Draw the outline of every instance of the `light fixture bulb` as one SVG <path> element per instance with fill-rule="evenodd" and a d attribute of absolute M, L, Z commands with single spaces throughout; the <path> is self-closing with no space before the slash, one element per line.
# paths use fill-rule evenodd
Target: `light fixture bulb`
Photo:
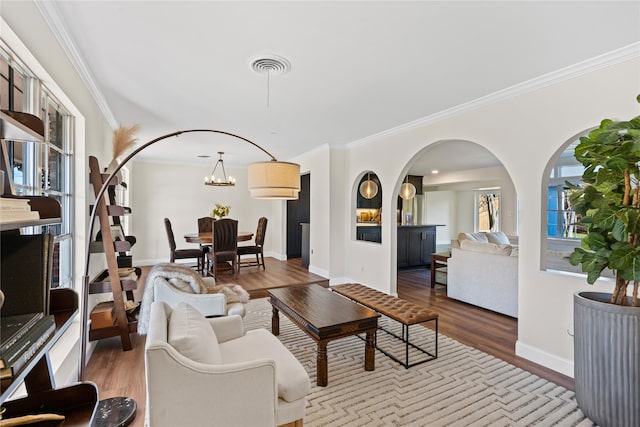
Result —
<path fill-rule="evenodd" d="M 378 186 L 375 182 L 370 179 L 370 175 L 368 172 L 367 176 L 367 180 L 361 183 L 359 187 L 359 191 L 362 196 L 367 199 L 371 199 L 377 195 L 378 191 Z"/>
<path fill-rule="evenodd" d="M 400 196 L 405 200 L 409 200 L 413 198 L 416 194 L 417 191 L 415 186 L 411 183 L 408 182 L 408 175 L 405 180 L 405 183 L 402 184 L 400 192 Z"/>

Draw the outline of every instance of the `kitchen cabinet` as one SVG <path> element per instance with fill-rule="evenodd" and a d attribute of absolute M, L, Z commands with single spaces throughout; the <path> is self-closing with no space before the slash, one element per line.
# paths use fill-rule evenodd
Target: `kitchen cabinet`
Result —
<path fill-rule="evenodd" d="M 398 268 L 405 268 L 423 266 L 429 266 L 431 262 L 431 254 L 436 252 L 436 225 L 417 225 L 413 226 L 399 226 L 397 234 L 397 264 Z"/>
<path fill-rule="evenodd" d="M 381 243 L 381 226 L 357 226 L 356 229 L 357 236 L 357 240 Z"/>

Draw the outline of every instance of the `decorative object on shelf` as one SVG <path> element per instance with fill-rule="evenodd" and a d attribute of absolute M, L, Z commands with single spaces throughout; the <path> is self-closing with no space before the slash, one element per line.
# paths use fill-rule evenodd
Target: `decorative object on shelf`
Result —
<path fill-rule="evenodd" d="M 216 218 L 216 219 L 220 219 L 228 215 L 229 215 L 230 210 L 231 206 L 227 205 L 223 205 L 216 203 L 214 208 L 211 213 L 210 216 Z"/>
<path fill-rule="evenodd" d="M 112 180 L 121 169 L 125 165 L 142 150 L 160 141 L 187 133 L 206 132 L 226 135 L 247 142 L 271 157 L 270 161 L 251 163 L 248 168 L 248 186 L 252 198 L 263 199 L 296 200 L 300 189 L 300 168 L 299 164 L 278 161 L 272 154 L 257 144 L 241 136 L 220 130 L 208 129 L 192 129 L 178 131 L 166 134 L 151 140 L 138 147 L 125 157 L 113 170 L 108 177 L 103 180 L 103 184 L 95 196 L 95 202 L 89 220 L 89 224 L 86 236 L 92 236 L 95 222 L 98 211 L 103 207 L 106 211 L 104 198 Z M 91 238 L 87 238 L 83 275 L 83 287 L 81 311 L 81 343 L 80 347 L 78 376 L 81 381 L 84 377 L 86 364 L 86 344 L 88 337 L 88 299 L 90 282 L 89 271 L 91 252 Z M 117 277 L 119 286 L 119 277 L 116 264 L 112 261 L 114 272 L 109 275 Z M 108 242 L 104 235 L 105 247 Z"/>
<path fill-rule="evenodd" d="M 138 131 L 140 126 L 136 124 L 129 127 L 121 126 L 114 131 L 113 138 L 113 158 L 105 169 L 105 173 L 111 173 L 118 165 L 118 158 L 122 156 L 128 150 L 134 146 L 138 139 L 134 136 Z M 122 177 L 119 173 L 117 176 L 120 181 Z"/>
<path fill-rule="evenodd" d="M 378 187 L 376 183 L 370 179 L 370 173 L 367 173 L 367 180 L 361 183 L 360 188 L 359 186 L 359 191 L 362 196 L 367 199 L 371 199 L 377 195 L 378 191 Z"/>
<path fill-rule="evenodd" d="M 615 287 L 612 294 L 601 292 L 578 292 L 574 294 L 574 374 L 576 399 L 580 408 L 592 421 L 601 426 L 640 426 L 640 310 L 638 299 L 640 272 L 640 229 L 638 225 L 640 202 L 638 198 L 640 173 L 640 115 L 627 121 L 603 120 L 598 128 L 581 138 L 575 149 L 575 157 L 585 167 L 581 187 L 567 183 L 570 189 L 570 206 L 581 218 L 578 223 L 586 228 L 587 236 L 582 239 L 581 247 L 575 248 L 570 259 L 572 265 L 581 264 L 589 284 L 594 284 L 606 267 L 615 273 Z M 631 287 L 633 296 L 626 296 Z M 636 99 L 640 104 L 640 95 Z"/>
<path fill-rule="evenodd" d="M 210 176 L 205 176 L 204 181 L 205 185 L 214 186 L 235 186 L 235 179 L 231 176 L 227 177 L 222 157 L 225 152 L 218 152 L 219 156 L 220 156 L 215 165 L 212 171 Z M 222 176 L 216 176 L 216 171 L 219 165 L 222 171 Z"/>
<path fill-rule="evenodd" d="M 416 187 L 411 183 L 409 183 L 408 178 L 408 174 L 405 178 L 405 182 L 402 184 L 400 192 L 400 196 L 405 200 L 409 200 L 413 198 L 416 194 Z"/>

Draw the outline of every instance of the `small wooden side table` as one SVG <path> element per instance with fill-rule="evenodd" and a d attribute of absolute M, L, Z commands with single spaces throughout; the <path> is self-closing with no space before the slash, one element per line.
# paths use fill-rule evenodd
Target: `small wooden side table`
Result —
<path fill-rule="evenodd" d="M 431 288 L 434 288 L 436 284 L 447 286 L 446 276 L 447 270 L 447 262 L 451 255 L 451 251 L 445 251 L 431 254 L 431 264 L 430 268 L 431 276 Z M 436 278 L 437 273 L 444 273 L 444 279 L 440 281 Z"/>

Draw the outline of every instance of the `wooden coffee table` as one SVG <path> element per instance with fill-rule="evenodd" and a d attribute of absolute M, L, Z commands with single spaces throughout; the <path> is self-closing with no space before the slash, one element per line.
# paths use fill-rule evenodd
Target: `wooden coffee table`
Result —
<path fill-rule="evenodd" d="M 366 332 L 365 357 L 365 371 L 371 371 L 375 370 L 375 336 L 380 315 L 376 312 L 353 302 L 318 285 L 298 285 L 268 290 L 273 308 L 272 325 L 272 333 L 277 336 L 279 332 L 279 311 L 283 312 L 286 316 L 317 343 L 317 386 L 325 386 L 328 382 L 327 345 L 329 341 Z"/>

